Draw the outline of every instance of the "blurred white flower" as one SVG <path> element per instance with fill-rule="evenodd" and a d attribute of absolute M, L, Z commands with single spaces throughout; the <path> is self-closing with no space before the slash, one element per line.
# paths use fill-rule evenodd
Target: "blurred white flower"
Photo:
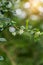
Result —
<path fill-rule="evenodd" d="M 1 28 L 0 27 L 0 31 L 3 31 L 5 29 Z"/>
<path fill-rule="evenodd" d="M 4 38 L 0 38 L 0 42 L 3 42 L 8 41 Z"/>
<path fill-rule="evenodd" d="M 32 20 L 38 20 L 40 18 L 36 15 L 31 15 L 30 18 Z"/>
<path fill-rule="evenodd" d="M 43 13 L 43 7 L 41 6 L 38 7 L 39 12 Z"/>
<path fill-rule="evenodd" d="M 26 12 L 21 10 L 22 9 L 17 9 L 16 12 L 16 16 L 18 16 L 20 18 L 25 18 L 26 16 Z"/>
<path fill-rule="evenodd" d="M 21 19 L 22 17 L 22 19 L 26 17 L 26 12 L 25 14 L 24 10 L 20 16 Z"/>
<path fill-rule="evenodd" d="M 12 7 L 12 4 L 9 0 L 9 4 L 5 7 L 10 8 Z"/>
<path fill-rule="evenodd" d="M 14 31 L 15 33 L 15 28 L 13 27 L 9 27 L 9 31 L 13 33 Z"/>
<path fill-rule="evenodd" d="M 21 15 L 22 14 L 22 10 L 20 9 L 16 9 L 16 15 Z"/>
<path fill-rule="evenodd" d="M 13 32 L 12 35 L 15 36 L 16 34 L 16 32 Z"/>
<path fill-rule="evenodd" d="M 0 61 L 3 61 L 4 59 L 4 57 L 2 56 L 0 56 Z"/>
<path fill-rule="evenodd" d="M 27 2 L 24 4 L 24 8 L 30 8 L 30 4 L 31 3 Z"/>
<path fill-rule="evenodd" d="M 22 34 L 23 34 L 24 31 L 21 29 L 19 31 L 20 36 Z"/>

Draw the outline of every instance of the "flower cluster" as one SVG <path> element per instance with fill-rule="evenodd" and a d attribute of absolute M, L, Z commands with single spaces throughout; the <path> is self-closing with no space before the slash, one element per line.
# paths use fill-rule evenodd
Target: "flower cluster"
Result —
<path fill-rule="evenodd" d="M 34 0 L 32 1 L 32 0 L 29 1 L 24 3 L 23 2 L 21 2 L 22 5 L 22 7 L 21 6 L 19 6 L 20 4 L 19 3 L 20 3 L 20 0 L 16 1 L 15 4 L 12 2 L 11 1 L 5 1 L 3 2 L 4 1 L 0 2 L 0 6 L 1 8 L 0 8 L 0 15 L 1 17 L 0 17 L 0 20 L 1 20 L 0 22 L 0 31 L 3 31 L 5 27 L 5 28 L 8 27 L 9 28 L 9 31 L 14 36 L 18 34 L 21 35 L 24 34 L 25 32 L 30 32 L 31 33 L 30 35 L 32 34 L 33 35 L 34 34 L 34 38 L 36 38 L 43 34 L 43 32 L 40 32 L 40 31 L 35 31 L 31 29 L 33 27 L 28 25 L 29 22 L 27 21 L 31 19 L 31 20 L 39 20 L 39 18 L 41 18 L 40 16 L 43 16 L 43 5 L 42 4 L 43 4 L 43 1 L 42 0 L 39 1 L 39 0 Z M 20 19 L 30 18 L 30 19 L 26 20 L 26 22 L 25 21 L 26 25 L 18 26 L 17 28 L 16 23 L 14 20 L 15 17 L 18 17 Z M 42 28 L 43 29 L 43 25 L 40 26 L 40 28 Z M 10 16 L 9 15 L 7 16 L 7 14 L 10 14 Z M 6 19 L 5 21 L 4 19 Z M 15 7 L 18 6 L 18 7 Z M 12 6 L 14 6 L 12 7 Z M 4 13 L 6 13 L 4 14 Z M 11 14 L 13 14 L 11 15 Z M 29 30 L 31 30 L 29 31 Z M 34 3 L 34 4 L 33 4 Z M 8 16 L 9 16 L 9 17 Z M 6 17 L 6 18 L 5 18 Z M 43 17 L 42 18 L 43 18 Z M 3 20 L 3 21 L 2 20 Z M 2 22 L 1 22 L 2 21 Z"/>
<path fill-rule="evenodd" d="M 12 16 L 16 16 L 21 19 L 25 19 L 28 15 L 28 19 L 29 18 L 32 20 L 38 20 L 42 18 L 43 20 L 43 0 L 30 0 L 24 3 L 25 2 L 19 0 L 15 1 L 14 2 L 12 1 L 1 1 L 0 4 L 1 9 L 0 7 L 0 13 L 1 17 L 5 17 L 3 16 L 7 17 L 3 14 L 6 13 L 10 12 L 12 15 L 10 16 L 14 15 Z M 22 6 L 21 7 L 21 5 L 22 5 Z"/>

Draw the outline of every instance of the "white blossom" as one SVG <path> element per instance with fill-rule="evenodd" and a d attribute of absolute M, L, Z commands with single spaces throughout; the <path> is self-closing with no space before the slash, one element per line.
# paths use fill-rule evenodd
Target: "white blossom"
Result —
<path fill-rule="evenodd" d="M 41 6 L 38 7 L 39 12 L 43 13 L 43 7 Z"/>
<path fill-rule="evenodd" d="M 22 9 L 17 9 L 16 12 L 16 16 L 18 16 L 20 18 L 25 18 L 26 16 L 26 12 L 21 10 Z"/>
<path fill-rule="evenodd" d="M 21 18 L 25 18 L 26 17 L 26 13 L 23 11 L 20 17 Z"/>
<path fill-rule="evenodd" d="M 19 32 L 20 35 L 23 34 L 24 30 L 20 29 Z"/>
<path fill-rule="evenodd" d="M 16 15 L 21 15 L 22 14 L 22 10 L 20 9 L 16 9 Z"/>
<path fill-rule="evenodd" d="M 11 8 L 12 6 L 12 4 L 9 0 L 9 4 L 5 7 Z"/>
<path fill-rule="evenodd" d="M 4 60 L 4 57 L 2 56 L 0 56 L 0 60 Z"/>
<path fill-rule="evenodd" d="M 0 42 L 2 42 L 5 41 L 3 42 L 7 41 L 5 38 L 0 38 Z"/>
<path fill-rule="evenodd" d="M 30 4 L 31 3 L 27 2 L 24 4 L 24 8 L 30 8 Z"/>
<path fill-rule="evenodd" d="M 16 32 L 13 32 L 12 35 L 15 36 L 16 34 Z"/>
<path fill-rule="evenodd" d="M 31 15 L 30 18 L 32 20 L 38 20 L 40 18 L 36 15 Z"/>
<path fill-rule="evenodd" d="M 15 28 L 13 27 L 9 27 L 9 31 L 11 32 L 15 32 Z"/>

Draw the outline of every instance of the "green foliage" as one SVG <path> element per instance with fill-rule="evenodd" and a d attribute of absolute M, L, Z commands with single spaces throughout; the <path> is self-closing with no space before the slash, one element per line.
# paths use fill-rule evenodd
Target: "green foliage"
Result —
<path fill-rule="evenodd" d="M 19 15 L 18 18 L 15 14 L 15 12 L 16 8 L 18 8 L 18 7 L 16 7 L 15 8 L 16 0 L 7 0 L 9 1 L 5 0 L 6 1 L 3 0 L 1 1 L 0 2 L 0 38 L 4 38 L 8 41 L 3 42 L 5 41 L 1 42 L 0 43 L 0 55 L 5 57 L 6 60 L 2 61 L 0 61 L 0 65 L 11 65 L 12 62 L 11 62 L 10 58 L 14 58 L 13 59 L 13 61 L 18 65 L 43 65 L 43 20 L 37 21 L 38 22 L 34 21 L 30 21 L 32 20 L 28 19 L 28 15 L 27 17 L 23 19 L 19 18 Z M 8 56 L 7 58 L 7 53 L 3 51 L 3 46 L 5 48 L 7 52 L 9 52 L 11 57 L 9 58 Z M 19 3 L 19 8 L 22 8 L 23 9 L 21 5 L 20 7 L 20 4 L 21 3 L 24 4 L 22 3 L 26 2 L 26 0 L 22 1 L 24 0 L 20 1 L 20 3 L 19 2 L 18 5 Z"/>

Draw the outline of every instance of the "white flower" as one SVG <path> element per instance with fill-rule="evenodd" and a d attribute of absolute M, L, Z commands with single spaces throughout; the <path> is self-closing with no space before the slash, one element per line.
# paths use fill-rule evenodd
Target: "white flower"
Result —
<path fill-rule="evenodd" d="M 24 8 L 30 8 L 30 4 L 31 3 L 27 2 L 24 4 Z"/>
<path fill-rule="evenodd" d="M 2 60 L 3 62 L 4 58 L 3 56 L 2 56 L 0 56 L 0 62 Z"/>
<path fill-rule="evenodd" d="M 13 32 L 12 35 L 15 36 L 16 34 L 16 32 Z"/>
<path fill-rule="evenodd" d="M 12 4 L 9 0 L 9 4 L 5 7 L 11 8 L 12 6 Z"/>
<path fill-rule="evenodd" d="M 9 31 L 11 32 L 15 32 L 15 28 L 13 27 L 9 27 Z"/>
<path fill-rule="evenodd" d="M 36 15 L 31 15 L 30 18 L 32 20 L 38 20 L 40 18 Z"/>
<path fill-rule="evenodd" d="M 25 14 L 24 10 L 20 16 L 21 19 L 22 17 L 22 19 L 26 17 L 26 12 Z"/>
<path fill-rule="evenodd" d="M 20 9 L 16 9 L 16 15 L 21 15 L 22 14 L 22 10 Z"/>
<path fill-rule="evenodd" d="M 41 6 L 38 7 L 39 12 L 43 13 L 43 7 Z"/>
<path fill-rule="evenodd" d="M 24 31 L 20 29 L 19 32 L 20 35 L 23 34 Z"/>
<path fill-rule="evenodd" d="M 3 28 L 0 28 L 0 31 L 3 31 Z"/>
<path fill-rule="evenodd" d="M 3 42 L 8 41 L 4 38 L 0 38 L 0 42 Z"/>
<path fill-rule="evenodd" d="M 20 10 L 22 9 L 17 9 L 16 12 L 16 16 L 18 16 L 20 18 L 25 18 L 26 16 L 26 15 L 25 11 Z"/>

